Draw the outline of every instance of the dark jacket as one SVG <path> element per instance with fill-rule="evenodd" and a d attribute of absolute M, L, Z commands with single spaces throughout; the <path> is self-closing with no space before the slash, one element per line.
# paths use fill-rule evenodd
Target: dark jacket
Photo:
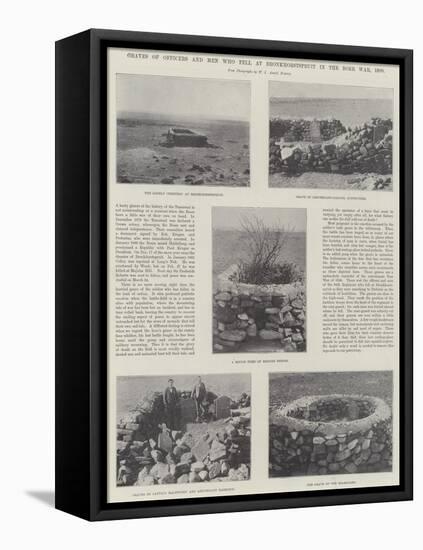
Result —
<path fill-rule="evenodd" d="M 178 393 L 175 387 L 168 387 L 164 390 L 163 395 L 163 399 L 165 406 L 171 407 L 176 406 L 177 403 L 179 398 L 178 397 Z"/>

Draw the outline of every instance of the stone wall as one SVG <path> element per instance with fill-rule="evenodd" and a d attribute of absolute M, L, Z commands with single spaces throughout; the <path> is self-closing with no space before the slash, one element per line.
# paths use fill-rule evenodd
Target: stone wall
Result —
<path fill-rule="evenodd" d="M 283 144 L 284 151 L 281 156 L 281 147 L 277 137 L 270 135 L 269 160 L 269 173 L 285 172 L 289 174 L 298 174 L 309 171 L 341 173 L 345 174 L 360 173 L 375 173 L 385 175 L 392 175 L 392 120 L 372 119 L 371 121 L 345 133 L 328 143 L 323 142 L 308 144 L 303 143 L 293 144 Z"/>
<path fill-rule="evenodd" d="M 312 126 L 317 126 L 322 140 L 326 141 L 345 133 L 346 129 L 339 120 L 333 119 L 314 120 L 298 119 L 287 119 L 275 118 L 270 120 L 269 129 L 269 134 L 271 138 L 279 138 L 283 137 L 285 141 L 289 142 L 300 141 L 312 141 Z"/>
<path fill-rule="evenodd" d="M 227 352 L 239 350 L 246 343 L 273 341 L 283 351 L 288 352 L 306 350 L 306 297 L 305 286 L 301 283 L 273 285 L 255 285 L 236 282 L 238 267 L 234 263 L 218 277 L 217 291 L 213 294 L 213 352 Z"/>
<path fill-rule="evenodd" d="M 275 477 L 309 475 L 349 474 L 370 472 L 389 471 L 392 467 L 391 409 L 382 399 L 366 396 L 328 395 L 330 396 L 307 396 L 293 402 L 281 409 L 274 410 L 270 415 L 269 452 L 270 476 Z"/>
<path fill-rule="evenodd" d="M 187 483 L 230 480 L 237 481 L 249 479 L 250 471 L 250 398 L 246 393 L 237 401 L 229 400 L 228 418 L 215 420 L 216 412 L 214 403 L 205 403 L 205 413 L 209 418 L 209 422 L 195 423 L 195 409 L 193 417 L 189 411 L 187 420 L 193 423 L 188 430 L 189 422 L 182 422 L 180 429 L 169 429 L 165 423 L 166 418 L 161 391 L 149 395 L 136 410 L 128 414 L 117 424 L 116 459 L 117 485 L 122 486 L 134 485 L 143 486 L 162 484 Z M 190 400 L 190 391 L 184 391 L 180 399 L 186 403 Z"/>

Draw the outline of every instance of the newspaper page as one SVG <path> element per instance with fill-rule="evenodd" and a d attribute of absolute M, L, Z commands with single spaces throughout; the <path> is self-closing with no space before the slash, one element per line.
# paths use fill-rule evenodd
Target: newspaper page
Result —
<path fill-rule="evenodd" d="M 399 142 L 399 67 L 262 57 L 108 48 L 108 502 L 113 503 L 338 489 L 391 486 L 399 484 Z"/>

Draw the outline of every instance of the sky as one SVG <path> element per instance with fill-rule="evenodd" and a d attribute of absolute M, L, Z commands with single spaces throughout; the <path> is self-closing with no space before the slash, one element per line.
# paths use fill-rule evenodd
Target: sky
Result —
<path fill-rule="evenodd" d="M 306 209 L 302 208 L 273 208 L 261 207 L 257 208 L 251 207 L 214 207 L 212 215 L 213 217 L 213 227 L 219 229 L 240 229 L 240 222 L 243 217 L 251 217 L 255 216 L 271 226 L 276 225 L 280 225 L 288 227 L 297 232 L 306 232 Z"/>
<path fill-rule="evenodd" d="M 393 90 L 389 88 L 333 85 L 326 84 L 304 83 L 282 82 L 271 81 L 269 84 L 269 93 L 270 97 L 291 98 L 322 98 L 367 99 L 393 99 Z"/>
<path fill-rule="evenodd" d="M 211 119 L 226 119 L 247 121 L 250 117 L 250 82 L 244 81 L 179 77 L 167 76 L 117 74 L 117 113 L 130 112 L 178 116 L 188 116 Z"/>

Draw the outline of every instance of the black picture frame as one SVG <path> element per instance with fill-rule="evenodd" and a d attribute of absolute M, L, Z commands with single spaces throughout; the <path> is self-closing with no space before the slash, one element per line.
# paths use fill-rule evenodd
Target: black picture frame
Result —
<path fill-rule="evenodd" d="M 412 460 L 413 404 L 412 344 L 412 291 L 413 119 L 413 55 L 412 50 L 316 44 L 91 29 L 56 42 L 56 508 L 88 520 L 101 520 L 287 508 L 411 500 L 413 479 Z M 400 69 L 400 402 L 400 482 L 399 486 L 204 498 L 118 504 L 108 504 L 106 498 L 106 425 L 107 257 L 106 242 L 107 171 L 106 52 L 109 47 L 263 56 L 398 65 Z"/>

